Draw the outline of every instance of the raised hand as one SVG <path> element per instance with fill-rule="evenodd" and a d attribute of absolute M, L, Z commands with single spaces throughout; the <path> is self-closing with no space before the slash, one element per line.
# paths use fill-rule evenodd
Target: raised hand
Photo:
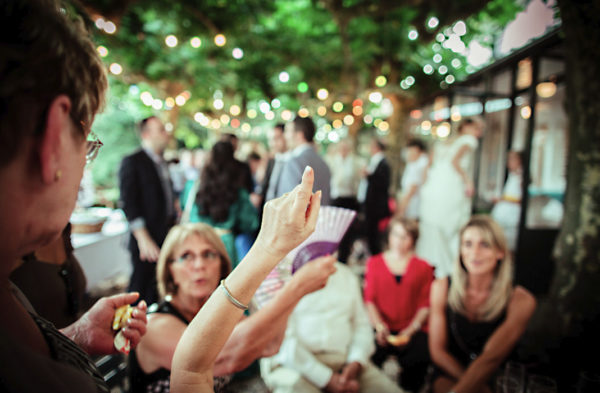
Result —
<path fill-rule="evenodd" d="M 292 277 L 292 281 L 296 282 L 303 294 L 307 294 L 323 288 L 327 283 L 328 279 L 336 270 L 335 264 L 336 260 L 333 256 L 324 256 L 315 259 L 303 265 Z"/>
<path fill-rule="evenodd" d="M 309 236 L 314 230 L 316 223 L 321 200 L 321 192 L 311 193 L 314 181 L 314 172 L 312 168 L 307 166 L 302 177 L 302 182 L 289 193 L 285 194 L 281 197 L 270 201 L 265 205 L 261 230 L 255 243 L 265 251 L 280 259 Z"/>

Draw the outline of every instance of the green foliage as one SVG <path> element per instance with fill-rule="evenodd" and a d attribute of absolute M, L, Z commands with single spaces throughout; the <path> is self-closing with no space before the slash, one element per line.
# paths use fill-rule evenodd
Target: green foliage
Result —
<path fill-rule="evenodd" d="M 449 3 L 441 0 L 429 1 L 427 7 L 416 7 L 408 1 L 343 0 L 280 0 L 269 2 L 257 0 L 184 0 L 176 2 L 149 0 L 142 2 L 107 0 L 82 0 L 89 13 L 117 21 L 117 33 L 108 34 L 94 27 L 96 41 L 108 48 L 107 65 L 115 62 L 123 65 L 124 73 L 111 80 L 111 96 L 104 114 L 98 117 L 95 127 L 106 145 L 94 170 L 94 179 L 104 186 L 113 187 L 116 168 L 122 156 L 138 145 L 133 130 L 135 122 L 154 111 L 141 103 L 139 93 L 147 91 L 164 103 L 168 96 L 172 99 L 185 90 L 192 95 L 182 107 L 162 109 L 172 122 L 178 145 L 190 148 L 205 146 L 215 139 L 219 131 L 193 121 L 197 111 L 215 120 L 228 113 L 232 104 L 240 106 L 242 113 L 237 117 L 246 126 L 266 128 L 278 121 L 283 110 L 295 111 L 304 106 L 314 114 L 318 105 L 326 104 L 331 117 L 331 103 L 340 99 L 348 109 L 355 98 L 362 98 L 366 111 L 379 106 L 368 103 L 367 95 L 373 89 L 375 76 L 386 75 L 388 82 L 381 92 L 418 99 L 446 86 L 439 66 L 445 66 L 457 81 L 468 75 L 464 56 L 442 47 L 435 39 L 437 34 L 446 32 L 460 18 L 467 22 L 467 34 L 461 38 L 466 45 L 473 39 L 491 47 L 497 33 L 522 8 L 516 0 L 462 0 Z M 276 97 L 281 103 L 281 108 L 272 108 L 275 118 L 269 122 L 259 110 L 259 102 L 272 102 Z M 329 99 L 323 103 L 315 98 L 317 90 L 324 87 L 330 91 Z M 437 16 L 441 24 L 433 29 L 425 26 L 430 16 Z M 221 47 L 215 44 L 214 35 L 223 33 L 228 41 Z M 169 47 L 164 39 L 172 33 L 178 40 L 176 47 Z M 213 99 L 222 97 L 224 109 L 214 109 Z M 243 49 L 243 58 L 237 59 L 231 55 L 234 48 Z M 428 64 L 436 67 L 432 75 L 424 74 L 423 67 Z M 247 118 L 247 109 L 259 111 L 257 118 Z M 411 40 L 407 37 L 414 28 L 419 34 L 419 39 Z M 279 81 L 281 71 L 289 73 L 289 82 Z M 201 40 L 201 47 L 192 47 L 190 40 L 195 37 Z M 229 124 L 223 124 L 221 130 L 241 132 Z M 308 91 L 300 92 L 297 87 L 302 81 L 308 85 Z M 408 76 L 415 79 L 411 86 L 401 86 Z M 437 53 L 443 58 L 438 64 L 432 60 Z M 454 59 L 460 60 L 460 67 L 451 66 Z M 129 85 L 136 85 L 139 91 L 132 93 Z M 334 119 L 327 117 L 321 124 L 329 123 Z M 255 135 L 244 130 L 243 136 Z"/>
<path fill-rule="evenodd" d="M 92 164 L 92 173 L 95 184 L 102 188 L 117 188 L 117 172 L 119 164 L 123 157 L 139 147 L 139 139 L 136 133 L 136 123 L 143 118 L 153 114 L 152 110 L 145 106 L 139 101 L 138 97 L 129 86 L 114 78 L 109 78 L 110 86 L 110 92 L 104 112 L 97 115 L 92 128 L 104 145 L 100 150 L 97 158 Z"/>

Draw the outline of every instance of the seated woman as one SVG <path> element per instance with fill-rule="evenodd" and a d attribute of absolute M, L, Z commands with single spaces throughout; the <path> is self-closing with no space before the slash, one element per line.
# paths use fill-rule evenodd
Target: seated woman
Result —
<path fill-rule="evenodd" d="M 370 320 L 376 331 L 376 351 L 372 359 L 374 364 L 380 368 L 389 355 L 396 356 L 402 369 L 400 384 L 406 390 L 417 392 L 423 384 L 430 358 L 427 343 L 427 320 L 429 313 L 429 293 L 431 284 L 434 278 L 432 267 L 413 253 L 419 235 L 418 222 L 396 217 L 389 222 L 388 250 L 368 259 L 365 280 L 364 297 Z M 400 343 L 394 343 L 394 338 L 401 339 Z"/>
<path fill-rule="evenodd" d="M 187 326 L 219 284 L 231 272 L 231 265 L 225 246 L 215 231 L 208 225 L 200 223 L 179 225 L 171 229 L 162 247 L 157 266 L 157 278 L 159 293 L 163 300 L 150 308 L 147 333 L 130 357 L 132 392 L 170 392 L 169 380 L 173 356 L 178 343 Z M 218 392 L 229 380 L 229 375 L 246 367 L 258 357 L 271 355 L 277 352 L 284 334 L 287 318 L 302 296 L 324 286 L 329 276 L 335 270 L 333 257 L 325 257 L 304 266 L 277 294 L 273 300 L 251 316 L 240 320 L 217 359 L 214 369 L 215 388 Z"/>
<path fill-rule="evenodd" d="M 248 192 L 241 184 L 239 166 L 239 162 L 235 160 L 233 146 L 230 142 L 221 141 L 216 143 L 211 150 L 210 157 L 203 169 L 200 178 L 199 184 L 188 181 L 182 193 L 181 200 L 186 216 L 189 214 L 189 222 L 203 222 L 215 227 L 226 247 L 229 257 L 235 268 L 244 255 L 238 255 L 235 240 L 238 235 L 253 235 L 258 228 L 259 224 L 257 210 L 251 203 Z"/>
<path fill-rule="evenodd" d="M 488 383 L 494 374 L 511 354 L 515 345 L 525 330 L 536 305 L 536 300 L 525 288 L 513 285 L 513 262 L 507 248 L 505 237 L 497 223 L 487 216 L 473 216 L 462 230 L 460 236 L 460 256 L 456 262 L 451 278 L 438 279 L 432 284 L 429 346 L 432 359 L 436 367 L 433 376 L 433 389 L 434 393 L 449 392 L 491 392 Z"/>

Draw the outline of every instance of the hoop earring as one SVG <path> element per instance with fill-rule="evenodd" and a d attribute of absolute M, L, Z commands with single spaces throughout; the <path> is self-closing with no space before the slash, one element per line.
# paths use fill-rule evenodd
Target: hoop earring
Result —
<path fill-rule="evenodd" d="M 55 181 L 59 181 L 61 179 L 62 175 L 62 171 L 59 169 L 58 169 L 55 174 Z"/>

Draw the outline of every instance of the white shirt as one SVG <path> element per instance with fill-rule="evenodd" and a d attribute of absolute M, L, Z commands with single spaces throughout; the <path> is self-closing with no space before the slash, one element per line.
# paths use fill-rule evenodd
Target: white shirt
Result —
<path fill-rule="evenodd" d="M 337 271 L 329 279 L 325 288 L 304 296 L 300 301 L 289 318 L 285 337 L 278 353 L 274 358 L 275 362 L 299 372 L 302 376 L 320 388 L 325 387 L 334 373 L 331 369 L 316 359 L 314 353 L 338 353 L 346 357 L 346 363 L 357 361 L 363 365 L 367 364 L 374 350 L 374 336 L 361 295 L 359 282 L 355 274 L 345 265 L 336 263 Z"/>
<path fill-rule="evenodd" d="M 358 187 L 361 179 L 360 172 L 360 164 L 356 156 L 352 155 L 348 155 L 344 157 L 337 155 L 331 159 L 330 166 L 332 174 L 331 179 L 331 195 L 332 199 L 343 197 L 354 197 L 357 195 Z"/>
<path fill-rule="evenodd" d="M 403 173 L 401 181 L 402 194 L 408 193 L 413 184 L 417 186 L 417 191 L 411 198 L 405 210 L 405 217 L 412 219 L 416 219 L 419 217 L 420 195 L 420 188 L 423 183 L 425 171 L 428 165 L 428 159 L 426 154 L 421 154 L 419 158 L 412 162 L 408 162 Z"/>
<path fill-rule="evenodd" d="M 382 152 L 378 152 L 372 156 L 366 169 L 368 175 L 370 175 L 374 172 L 381 161 L 385 158 L 385 154 Z M 360 203 L 364 203 L 366 197 L 368 186 L 368 181 L 366 177 L 363 177 L 360 182 L 358 191 L 357 198 Z"/>

